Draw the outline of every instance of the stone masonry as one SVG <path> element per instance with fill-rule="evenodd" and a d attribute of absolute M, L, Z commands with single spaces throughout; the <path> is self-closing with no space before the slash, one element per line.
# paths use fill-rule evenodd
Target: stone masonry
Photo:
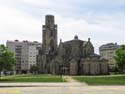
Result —
<path fill-rule="evenodd" d="M 75 36 L 73 40 L 68 41 L 64 42 L 63 43 L 61 39 L 59 45 L 57 45 L 57 39 L 58 41 L 57 35 L 58 37 L 57 30 L 57 25 L 55 24 L 54 17 L 53 15 L 46 15 L 45 25 L 43 25 L 43 32 L 42 30 L 43 35 L 42 39 L 43 43 L 42 44 L 42 48 L 39 49 L 39 54 L 37 57 L 37 64 L 39 68 L 39 73 L 57 74 L 72 75 L 93 75 L 108 74 L 108 61 L 104 59 L 101 59 L 100 56 L 94 53 L 94 48 L 89 37 L 87 41 L 80 40 L 77 35 Z"/>

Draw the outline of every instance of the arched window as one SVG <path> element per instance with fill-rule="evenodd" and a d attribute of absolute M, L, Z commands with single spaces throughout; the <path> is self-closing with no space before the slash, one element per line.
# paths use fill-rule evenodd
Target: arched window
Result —
<path fill-rule="evenodd" d="M 53 51 L 54 49 L 54 41 L 52 39 L 50 42 L 50 51 Z"/>

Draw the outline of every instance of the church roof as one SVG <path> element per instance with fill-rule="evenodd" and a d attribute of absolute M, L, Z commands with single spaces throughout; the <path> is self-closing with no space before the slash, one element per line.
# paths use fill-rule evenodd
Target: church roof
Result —
<path fill-rule="evenodd" d="M 61 39 L 60 44 L 65 48 L 79 47 L 85 47 L 88 42 L 92 43 L 90 42 L 90 38 L 88 38 L 88 41 L 84 41 L 79 39 L 77 35 L 76 36 L 75 34 L 74 39 L 64 42 L 63 43 Z"/>
<path fill-rule="evenodd" d="M 67 47 L 65 48 L 69 47 L 73 47 L 77 46 L 78 47 L 83 47 L 81 46 L 86 45 L 87 41 L 83 41 L 78 39 L 72 39 L 74 40 L 67 41 L 62 43 L 64 47 Z"/>
<path fill-rule="evenodd" d="M 87 43 L 87 41 L 84 41 L 83 46 L 84 47 Z"/>

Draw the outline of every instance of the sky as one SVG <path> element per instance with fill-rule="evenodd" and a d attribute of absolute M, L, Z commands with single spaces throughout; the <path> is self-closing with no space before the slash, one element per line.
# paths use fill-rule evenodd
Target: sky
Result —
<path fill-rule="evenodd" d="M 116 43 L 116 42 L 120 45 L 125 43 L 125 0 L 0 0 L 0 44 L 6 44 L 7 39 L 8 40 L 15 40 L 17 39 L 21 41 L 25 40 L 42 42 L 42 27 L 45 23 L 45 15 L 50 14 L 55 16 L 55 22 L 58 26 L 58 40 L 62 39 L 63 42 L 68 40 L 72 40 L 76 34 L 77 36 L 78 34 L 79 39 L 87 41 L 89 37 L 95 48 L 95 52 L 98 53 L 98 50 L 100 46 L 107 43 L 112 43 L 110 42 Z"/>

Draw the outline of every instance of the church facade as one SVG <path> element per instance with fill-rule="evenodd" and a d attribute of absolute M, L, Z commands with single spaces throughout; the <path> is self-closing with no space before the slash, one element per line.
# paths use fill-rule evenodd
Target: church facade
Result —
<path fill-rule="evenodd" d="M 75 75 L 93 75 L 108 74 L 108 61 L 104 59 L 100 59 L 102 58 L 98 55 L 94 53 L 94 48 L 89 37 L 87 41 L 80 40 L 77 35 L 72 40 L 64 42 L 63 43 L 61 39 L 59 44 L 59 46 L 57 42 L 58 38 L 57 26 L 55 23 L 54 16 L 52 15 L 46 15 L 45 20 L 45 25 L 43 25 L 42 38 L 42 46 L 39 50 L 39 54 L 37 57 L 38 72 L 41 73 L 50 74 L 54 74 Z"/>

